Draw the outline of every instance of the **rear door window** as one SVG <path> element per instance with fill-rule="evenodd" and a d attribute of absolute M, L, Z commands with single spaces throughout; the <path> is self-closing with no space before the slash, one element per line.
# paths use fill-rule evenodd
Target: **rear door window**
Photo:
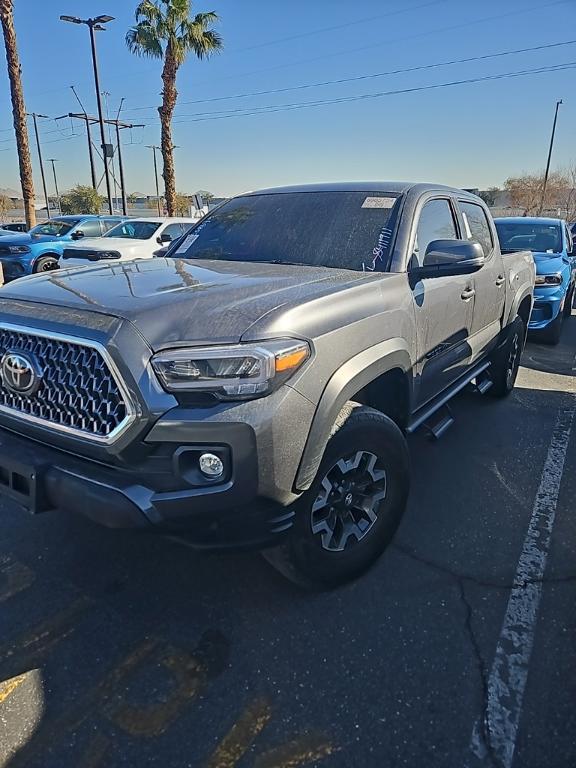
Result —
<path fill-rule="evenodd" d="M 102 232 L 100 225 L 100 221 L 96 219 L 83 220 L 79 225 L 77 229 L 83 233 L 85 237 L 97 237 L 101 236 Z"/>
<path fill-rule="evenodd" d="M 434 199 L 426 202 L 420 213 L 412 258 L 409 266 L 413 268 L 423 265 L 425 254 L 430 243 L 435 240 L 458 239 L 458 234 L 451 205 L 449 199 Z"/>
<path fill-rule="evenodd" d="M 102 230 L 105 234 L 107 232 L 115 226 L 121 223 L 122 219 L 102 219 L 101 222 Z"/>
<path fill-rule="evenodd" d="M 183 232 L 183 225 L 180 223 L 173 223 L 168 225 L 162 230 L 161 235 L 162 237 L 167 236 L 174 240 L 179 237 Z"/>
<path fill-rule="evenodd" d="M 475 240 L 481 244 L 486 258 L 492 254 L 494 245 L 492 234 L 485 210 L 479 205 L 469 202 L 459 201 L 459 206 L 461 211 L 464 224 L 464 234 L 467 239 L 471 240 Z"/>

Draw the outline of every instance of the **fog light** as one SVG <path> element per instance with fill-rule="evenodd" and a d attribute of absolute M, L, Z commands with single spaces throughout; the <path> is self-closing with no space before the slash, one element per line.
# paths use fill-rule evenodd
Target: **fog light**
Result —
<path fill-rule="evenodd" d="M 199 466 L 202 473 L 209 478 L 214 479 L 222 475 L 224 471 L 224 465 L 221 459 L 217 456 L 211 453 L 202 453 L 199 459 Z"/>

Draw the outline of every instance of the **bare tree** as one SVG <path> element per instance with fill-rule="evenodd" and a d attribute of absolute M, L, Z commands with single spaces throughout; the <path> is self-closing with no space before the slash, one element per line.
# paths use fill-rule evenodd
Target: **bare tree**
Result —
<path fill-rule="evenodd" d="M 537 215 L 540 209 L 544 179 L 544 173 L 539 174 L 524 174 L 520 176 L 508 178 L 503 186 L 510 195 L 510 200 L 512 207 L 523 209 L 523 215 Z M 566 173 L 561 171 L 555 171 L 549 174 L 546 195 L 545 207 L 543 213 L 556 211 L 564 207 L 568 190 L 570 186 L 570 182 Z"/>
<path fill-rule="evenodd" d="M 568 222 L 576 222 L 576 161 L 574 161 L 565 169 L 565 174 L 568 180 L 568 186 L 565 203 L 565 217 Z"/>
<path fill-rule="evenodd" d="M 12 207 L 11 199 L 4 195 L 0 195 L 0 218 L 4 218 Z"/>

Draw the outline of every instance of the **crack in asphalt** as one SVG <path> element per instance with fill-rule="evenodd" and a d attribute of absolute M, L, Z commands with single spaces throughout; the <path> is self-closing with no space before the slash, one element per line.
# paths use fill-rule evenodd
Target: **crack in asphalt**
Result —
<path fill-rule="evenodd" d="M 459 572 L 446 565 L 433 560 L 398 542 L 393 542 L 391 547 L 413 560 L 430 568 L 453 578 L 468 581 L 480 587 L 498 590 L 510 590 L 516 587 L 524 587 L 533 584 L 556 584 L 576 582 L 576 572 L 563 575 L 542 577 L 509 582 L 505 581 L 497 581 L 486 579 L 474 575 Z"/>
<path fill-rule="evenodd" d="M 527 579 L 522 582 L 503 583 L 480 578 L 470 574 L 460 573 L 445 565 L 428 558 L 400 543 L 395 542 L 390 546 L 407 557 L 425 566 L 449 577 L 457 587 L 460 601 L 464 609 L 465 614 L 464 627 L 475 660 L 480 682 L 482 703 L 479 721 L 478 736 L 485 750 L 485 756 L 488 764 L 492 768 L 502 768 L 503 764 L 499 759 L 492 743 L 489 712 L 489 672 L 481 651 L 473 626 L 473 608 L 466 595 L 465 586 L 466 581 L 482 588 L 510 591 L 514 588 L 522 588 L 536 583 L 549 584 L 568 582 L 576 582 L 576 573 L 563 576 L 532 579 Z"/>
<path fill-rule="evenodd" d="M 486 752 L 489 761 L 493 768 L 502 768 L 493 747 L 490 728 L 490 722 L 488 706 L 489 702 L 489 673 L 472 625 L 473 609 L 467 598 L 463 579 L 454 577 L 459 590 L 460 599 L 465 611 L 465 617 L 464 628 L 468 636 L 473 653 L 476 660 L 482 691 L 482 702 L 480 722 L 480 731 L 479 735 Z"/>

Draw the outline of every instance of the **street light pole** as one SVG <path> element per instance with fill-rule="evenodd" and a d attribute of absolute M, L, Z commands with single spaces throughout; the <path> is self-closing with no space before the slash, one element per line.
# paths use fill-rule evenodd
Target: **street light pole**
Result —
<path fill-rule="evenodd" d="M 105 30 L 104 24 L 115 19 L 114 17 L 103 15 L 94 18 L 82 19 L 76 17 L 64 15 L 59 19 L 76 24 L 84 24 L 88 26 L 90 35 L 93 68 L 99 120 L 102 148 L 104 163 L 104 169 L 108 201 L 109 213 L 113 215 L 113 208 L 107 152 L 107 145 L 106 140 L 99 77 L 96 49 L 95 36 L 95 30 L 101 31 Z"/>
<path fill-rule="evenodd" d="M 539 212 L 540 216 L 544 209 L 546 192 L 547 188 L 550 167 L 557 121 L 559 107 L 564 102 L 560 99 L 556 104 L 550 143 L 544 180 L 541 201 Z"/>
<path fill-rule="evenodd" d="M 45 200 L 47 213 L 47 217 L 50 218 L 51 214 L 49 201 L 46 184 L 43 162 L 38 127 L 37 122 L 37 118 L 47 118 L 47 116 L 35 113 L 31 113 L 32 118 L 33 118 L 38 157 Z"/>
<path fill-rule="evenodd" d="M 158 173 L 156 155 L 156 150 L 161 148 L 155 145 L 148 145 L 147 148 L 151 148 L 153 151 L 154 169 L 157 204 L 158 215 L 160 216 L 162 212 L 161 209 L 159 191 Z"/>
<path fill-rule="evenodd" d="M 59 212 L 62 213 L 60 195 L 58 187 L 55 166 L 55 162 L 58 162 L 58 160 L 52 158 L 48 160 L 52 165 L 53 175 L 55 187 L 56 195 L 58 203 Z"/>
<path fill-rule="evenodd" d="M 90 35 L 93 65 L 95 85 L 97 98 L 97 104 L 104 164 L 105 178 L 109 209 L 109 213 L 113 215 L 113 209 L 110 180 L 107 154 L 103 112 L 100 88 L 95 41 L 95 25 L 94 20 L 90 19 L 88 25 L 90 31 Z"/>

